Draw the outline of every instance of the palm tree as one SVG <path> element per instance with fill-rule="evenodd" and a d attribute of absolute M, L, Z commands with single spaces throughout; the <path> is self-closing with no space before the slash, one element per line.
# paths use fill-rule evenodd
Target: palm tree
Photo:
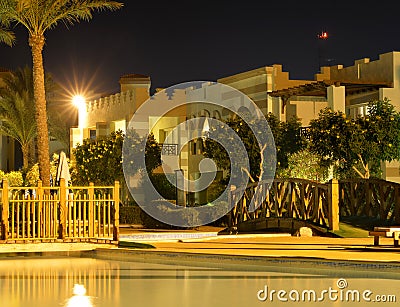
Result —
<path fill-rule="evenodd" d="M 34 161 L 35 157 L 34 149 L 36 145 L 35 139 L 37 135 L 36 130 L 36 123 L 33 115 L 35 110 L 34 105 L 33 80 L 32 68 L 26 66 L 25 68 L 19 69 L 15 72 L 11 72 L 3 77 L 4 87 L 0 88 L 0 132 L 14 139 L 20 143 L 23 155 L 23 167 L 26 168 L 30 162 Z M 64 140 L 65 136 L 61 133 L 62 121 L 59 116 L 51 115 L 53 116 L 47 116 L 49 125 L 49 135 L 58 139 Z M 45 90 L 47 95 L 50 96 L 59 89 L 50 74 L 45 74 Z M 46 97 L 49 106 L 52 101 Z"/>
<path fill-rule="evenodd" d="M 34 117 L 32 115 L 34 112 L 33 85 L 32 72 L 30 68 L 26 67 L 8 75 L 3 78 L 5 86 L 0 89 L 0 132 L 14 139 L 20 143 L 23 156 L 23 167 L 28 169 L 29 159 L 29 148 L 36 136 L 36 125 Z"/>
<path fill-rule="evenodd" d="M 38 157 L 40 176 L 45 186 L 50 186 L 50 165 L 48 131 L 45 86 L 43 60 L 42 54 L 45 41 L 45 32 L 55 27 L 61 22 L 72 25 L 81 20 L 91 20 L 93 11 L 110 10 L 115 10 L 121 8 L 123 4 L 115 1 L 101 0 L 0 0 L 0 41 L 11 44 L 14 38 L 13 34 L 9 29 L 14 24 L 21 24 L 27 29 L 29 36 L 29 45 L 31 48 L 33 63 L 33 78 L 34 90 L 35 116 L 37 125 Z"/>

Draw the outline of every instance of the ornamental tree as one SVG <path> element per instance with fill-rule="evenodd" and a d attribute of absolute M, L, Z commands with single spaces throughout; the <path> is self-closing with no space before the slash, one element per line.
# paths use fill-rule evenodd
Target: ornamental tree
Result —
<path fill-rule="evenodd" d="M 277 159 L 277 168 L 286 167 L 288 162 L 288 156 L 302 149 L 305 144 L 304 140 L 300 134 L 300 130 L 301 124 L 297 118 L 293 118 L 287 122 L 280 122 L 273 114 L 269 113 L 266 118 L 274 138 L 267 141 L 275 143 Z M 264 150 L 259 147 L 255 136 L 252 131 L 243 119 L 239 117 L 234 117 L 226 121 L 226 124 L 235 131 L 242 141 L 249 157 L 250 170 L 245 170 L 249 175 L 250 179 L 254 181 L 258 180 L 260 175 L 261 165 L 268 162 L 263 160 Z M 204 156 L 214 160 L 218 167 L 226 170 L 230 170 L 230 161 L 229 156 L 221 145 L 212 139 L 226 138 L 227 133 L 222 129 L 211 129 L 209 132 L 209 138 L 205 139 Z"/>
<path fill-rule="evenodd" d="M 82 145 L 78 145 L 74 150 L 75 161 L 75 165 L 72 172 L 72 179 L 75 184 L 86 185 L 91 182 L 97 185 L 112 185 L 115 180 L 124 181 L 122 162 L 122 147 L 125 137 L 121 130 L 112 133 L 108 137 L 94 141 L 89 139 L 84 140 Z M 147 139 L 140 138 L 138 134 L 130 133 L 128 141 L 134 144 L 139 144 L 146 141 L 145 151 L 146 159 L 146 167 L 150 172 L 155 168 L 161 164 L 161 150 L 153 135 L 151 133 Z"/>
<path fill-rule="evenodd" d="M 286 121 L 287 122 L 280 121 L 270 112 L 266 117 L 266 118 L 274 136 L 275 146 L 276 144 L 277 160 L 277 169 L 284 169 L 288 167 L 288 160 L 289 156 L 300 151 L 305 148 L 306 144 L 306 140 L 301 134 L 301 122 L 297 117 L 293 117 Z"/>
<path fill-rule="evenodd" d="M 86 185 L 92 182 L 96 185 L 112 185 L 115 180 L 120 180 L 123 176 L 121 160 L 122 153 L 123 135 L 121 131 L 113 132 L 109 137 L 95 141 L 88 139 L 84 140 L 82 144 L 77 146 L 73 151 L 75 159 L 75 166 L 72 172 L 72 180 L 74 184 L 82 185 Z"/>
<path fill-rule="evenodd" d="M 377 175 L 380 170 L 380 162 L 385 161 L 391 161 L 395 159 L 399 159 L 400 141 L 400 115 L 394 108 L 388 99 L 368 103 L 368 115 L 354 119 L 348 117 L 343 113 L 339 111 L 335 112 L 327 108 L 321 111 L 318 118 L 310 122 L 310 129 L 309 133 L 311 140 L 310 149 L 320 157 L 322 163 L 328 166 L 335 166 L 339 176 L 348 173 L 352 171 L 362 178 L 369 178 L 372 174 Z"/>

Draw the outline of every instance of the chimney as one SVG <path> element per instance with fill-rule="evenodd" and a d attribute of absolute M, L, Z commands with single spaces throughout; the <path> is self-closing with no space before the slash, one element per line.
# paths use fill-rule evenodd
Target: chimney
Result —
<path fill-rule="evenodd" d="M 121 92 L 125 92 L 131 90 L 141 88 L 146 88 L 148 92 L 150 90 L 151 82 L 150 77 L 148 76 L 143 75 L 139 74 L 129 74 L 122 76 L 119 81 L 121 89 Z"/>

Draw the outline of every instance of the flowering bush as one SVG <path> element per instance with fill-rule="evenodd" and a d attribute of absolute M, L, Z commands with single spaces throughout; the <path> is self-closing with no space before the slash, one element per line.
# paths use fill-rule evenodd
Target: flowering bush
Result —
<path fill-rule="evenodd" d="M 36 162 L 27 172 L 25 178 L 25 186 L 37 186 L 38 180 L 40 179 L 39 168 L 38 164 Z M 50 162 L 50 172 L 52 180 L 53 186 L 56 179 L 59 160 L 59 154 L 54 153 Z M 70 162 L 68 158 L 67 161 L 70 166 Z"/>
<path fill-rule="evenodd" d="M 0 180 L 7 179 L 8 181 L 9 186 L 18 187 L 24 186 L 23 185 L 23 177 L 21 172 L 19 171 L 13 171 L 8 173 L 4 173 L 4 172 L 0 170 Z"/>
<path fill-rule="evenodd" d="M 29 169 L 26 175 L 25 181 L 25 185 L 28 186 L 37 186 L 37 183 L 40 178 L 39 171 L 39 165 L 36 163 Z"/>
<path fill-rule="evenodd" d="M 296 178 L 312 180 L 320 182 L 324 182 L 328 180 L 329 175 L 329 171 L 327 167 L 320 164 L 319 156 L 311 152 L 307 148 L 293 154 L 288 157 L 288 168 L 279 170 L 276 175 L 280 178 Z"/>
<path fill-rule="evenodd" d="M 121 160 L 122 152 L 123 136 L 121 132 L 119 131 L 106 138 L 95 141 L 88 139 L 84 140 L 82 144 L 77 146 L 74 151 L 76 165 L 72 169 L 72 180 L 74 184 L 81 185 L 86 185 L 92 182 L 96 185 L 111 185 L 115 181 L 123 177 Z"/>
<path fill-rule="evenodd" d="M 92 182 L 96 185 L 112 185 L 115 180 L 124 181 L 122 162 L 122 147 L 125 136 L 120 130 L 112 133 L 106 138 L 94 141 L 89 139 L 84 140 L 82 144 L 77 146 L 74 151 L 75 159 L 75 164 L 72 171 L 72 180 L 74 184 L 81 185 L 86 185 Z M 161 164 L 161 151 L 158 144 L 151 133 L 146 144 L 146 167 L 147 165 L 147 160 L 150 161 L 149 171 Z M 130 139 L 131 143 L 136 140 L 137 145 L 143 141 L 137 134 L 137 141 L 134 134 Z"/>

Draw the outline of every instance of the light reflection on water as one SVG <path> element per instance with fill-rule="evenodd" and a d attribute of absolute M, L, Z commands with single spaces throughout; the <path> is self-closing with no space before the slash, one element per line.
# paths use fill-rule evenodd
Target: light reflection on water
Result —
<path fill-rule="evenodd" d="M 69 299 L 68 300 L 65 306 L 66 307 L 93 307 L 92 301 L 91 297 L 86 295 L 86 289 L 84 285 L 76 284 L 75 283 L 73 290 L 73 296 Z"/>
<path fill-rule="evenodd" d="M 42 307 L 51 306 L 65 306 L 71 300 L 76 303 L 79 299 L 83 302 L 87 296 L 71 295 L 75 293 L 79 295 L 79 287 L 75 288 L 75 285 L 82 285 L 90 296 L 95 306 L 114 306 L 111 302 L 115 301 L 118 307 L 119 279 L 119 264 L 105 261 L 87 258 L 38 258 L 19 258 L 0 260 L 0 306 L 14 307 L 15 306 L 38 306 Z M 98 293 L 105 304 L 97 305 L 96 303 Z M 81 307 L 79 305 L 70 305 L 69 306 Z"/>
<path fill-rule="evenodd" d="M 160 264 L 103 260 L 87 258 L 14 258 L 0 260 L 0 307 L 11 307 L 29 306 L 48 307 L 86 307 L 90 306 L 99 307 L 151 306 L 174 307 L 178 306 L 193 307 L 214 306 L 218 307 L 251 306 L 288 306 L 291 302 L 262 302 L 257 299 L 257 292 L 267 285 L 269 289 L 289 291 L 293 289 L 312 289 L 319 291 L 335 286 L 339 277 L 346 278 L 350 289 L 364 290 L 369 289 L 378 294 L 397 294 L 397 303 L 400 299 L 400 278 L 392 275 L 389 280 L 381 274 L 377 275 L 372 271 L 363 275 L 350 270 L 334 273 L 330 271 L 316 270 L 298 271 L 294 273 L 293 268 L 264 270 L 243 270 L 231 268 L 221 268 L 201 266 L 183 266 Z M 354 305 L 361 306 L 362 303 L 344 303 L 326 301 L 320 304 L 311 303 L 315 305 L 342 306 Z M 394 306 L 396 303 L 374 303 L 374 306 Z M 311 302 L 295 302 L 299 306 L 309 306 Z"/>

